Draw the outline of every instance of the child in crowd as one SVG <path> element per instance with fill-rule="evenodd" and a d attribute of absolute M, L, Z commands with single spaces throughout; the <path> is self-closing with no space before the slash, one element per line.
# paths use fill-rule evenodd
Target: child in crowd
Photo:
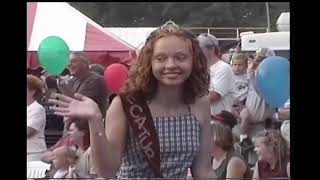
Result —
<path fill-rule="evenodd" d="M 233 94 L 234 102 L 233 100 L 233 105 L 235 112 L 234 114 L 238 117 L 241 110 L 244 106 L 248 91 L 248 86 L 249 80 L 247 74 L 247 66 L 248 68 L 247 62 L 248 58 L 246 54 L 242 53 L 238 53 L 233 56 L 232 61 L 232 67 L 234 75 L 235 83 L 235 89 Z"/>
<path fill-rule="evenodd" d="M 53 165 L 57 170 L 53 176 L 52 178 L 75 178 L 77 177 L 75 165 L 77 158 L 75 151 L 66 146 L 63 146 L 58 148 L 53 151 L 54 155 Z"/>

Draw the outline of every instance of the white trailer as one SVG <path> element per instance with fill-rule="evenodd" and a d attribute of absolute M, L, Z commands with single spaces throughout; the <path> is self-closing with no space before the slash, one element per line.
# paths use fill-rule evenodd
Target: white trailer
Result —
<path fill-rule="evenodd" d="M 274 50 L 276 54 L 276 55 L 285 57 L 285 58 L 289 59 L 290 47 L 290 13 L 282 13 L 279 17 L 277 21 L 277 25 L 279 32 L 256 33 L 243 33 L 241 36 L 241 51 L 245 51 L 252 52 L 256 51 L 259 48 L 269 48 Z"/>

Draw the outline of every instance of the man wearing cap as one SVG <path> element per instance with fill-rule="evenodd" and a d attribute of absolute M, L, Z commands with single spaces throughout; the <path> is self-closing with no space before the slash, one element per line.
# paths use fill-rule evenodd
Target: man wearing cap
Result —
<path fill-rule="evenodd" d="M 225 125 L 226 125 L 232 129 L 233 129 L 233 127 L 237 124 L 237 120 L 235 116 L 230 112 L 226 111 L 222 111 L 219 113 L 211 116 L 211 117 L 213 121 L 214 124 L 214 121 L 218 121 Z"/>
<path fill-rule="evenodd" d="M 235 82 L 233 76 L 233 72 L 231 66 L 222 60 L 220 59 L 220 55 L 218 41 L 216 37 L 210 34 L 205 33 L 199 35 L 198 38 L 199 44 L 208 61 L 208 66 L 210 69 L 210 80 L 209 95 L 209 99 L 211 103 L 211 114 L 215 114 L 219 113 L 224 110 L 231 112 L 232 108 L 232 93 L 235 86 Z"/>
<path fill-rule="evenodd" d="M 271 120 L 276 110 L 266 103 L 264 99 L 260 96 L 258 91 L 256 89 L 256 84 L 255 77 L 257 72 L 257 68 L 260 63 L 266 58 L 271 56 L 275 56 L 274 51 L 268 48 L 259 48 L 256 52 L 255 57 L 253 61 L 248 61 L 249 88 L 245 105 L 246 107 L 241 111 L 240 115 L 241 119 L 240 131 L 240 141 L 248 136 L 252 137 L 265 129 L 265 124 L 267 119 Z"/>

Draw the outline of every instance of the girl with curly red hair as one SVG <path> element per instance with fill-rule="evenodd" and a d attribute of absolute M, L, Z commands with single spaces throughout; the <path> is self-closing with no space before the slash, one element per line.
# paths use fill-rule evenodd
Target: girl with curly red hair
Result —
<path fill-rule="evenodd" d="M 52 99 L 51 102 L 60 106 L 51 108 L 58 114 L 69 117 L 76 117 L 88 119 L 90 130 L 91 150 L 95 169 L 99 177 L 115 177 L 117 173 L 120 178 L 152 178 L 156 177 L 173 178 L 186 178 L 189 167 L 194 178 L 212 178 L 216 177 L 210 166 L 210 105 L 207 97 L 210 78 L 208 70 L 206 57 L 201 50 L 197 38 L 190 32 L 179 27 L 172 22 L 168 22 L 150 34 L 138 57 L 136 64 L 131 67 L 127 83 L 120 94 L 114 98 L 107 112 L 104 131 L 102 121 L 102 116 L 96 104 L 90 99 L 81 95 L 77 94 L 74 99 L 61 95 L 57 95 L 59 100 Z M 142 146 L 144 138 L 153 133 L 158 141 L 158 151 L 160 155 L 159 170 L 155 171 L 154 165 L 147 159 L 154 157 L 153 150 L 149 155 L 146 150 L 149 144 Z M 135 120 L 133 123 L 138 123 L 140 129 L 145 131 L 139 136 L 135 136 L 134 128 L 130 123 L 123 97 L 132 97 L 139 96 L 146 106 L 133 105 L 127 110 Z M 147 121 L 154 127 L 154 131 L 148 131 L 148 128 L 144 126 Z M 140 114 L 151 114 L 151 119 L 139 116 Z"/>

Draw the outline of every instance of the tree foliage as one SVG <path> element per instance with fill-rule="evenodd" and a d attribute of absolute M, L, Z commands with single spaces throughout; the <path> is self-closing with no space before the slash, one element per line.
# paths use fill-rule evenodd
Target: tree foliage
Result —
<path fill-rule="evenodd" d="M 180 25 L 191 27 L 267 27 L 266 2 L 70 2 L 71 5 L 104 27 L 156 27 L 171 19 Z M 290 11 L 289 2 L 269 2 L 270 22 L 272 31 L 276 31 L 276 21 L 281 13 Z"/>

